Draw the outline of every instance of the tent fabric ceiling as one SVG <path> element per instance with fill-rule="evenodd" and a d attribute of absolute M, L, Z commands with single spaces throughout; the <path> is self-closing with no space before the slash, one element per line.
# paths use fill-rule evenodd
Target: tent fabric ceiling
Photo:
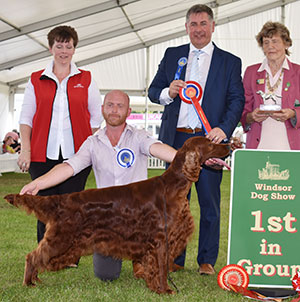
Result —
<path fill-rule="evenodd" d="M 213 8 L 217 26 L 233 23 L 237 20 L 272 10 L 276 10 L 279 18 L 283 16 L 280 12 L 281 6 L 290 4 L 299 1 L 293 0 L 278 1 L 268 0 L 226 0 L 204 1 L 180 0 L 114 0 L 108 1 L 102 0 L 53 0 L 49 1 L 29 0 L 11 0 L 0 6 L 0 83 L 11 86 L 23 87 L 32 71 L 44 68 L 51 57 L 47 45 L 47 34 L 51 28 L 63 24 L 71 25 L 77 30 L 80 40 L 73 58 L 77 65 L 92 70 L 100 89 L 106 90 L 117 88 L 128 90 L 145 92 L 147 84 L 153 75 L 162 56 L 162 49 L 157 50 L 154 47 L 172 39 L 176 41 L 187 41 L 184 25 L 185 21 L 185 14 L 188 8 L 197 3 L 207 4 Z M 254 45 L 254 38 L 255 32 L 251 38 Z M 153 50 L 149 55 L 149 49 Z M 99 62 L 103 63 L 99 68 Z"/>

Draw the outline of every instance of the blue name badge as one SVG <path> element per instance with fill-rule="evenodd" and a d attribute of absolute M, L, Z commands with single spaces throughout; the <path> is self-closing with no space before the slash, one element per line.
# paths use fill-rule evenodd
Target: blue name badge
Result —
<path fill-rule="evenodd" d="M 178 65 L 175 75 L 174 80 L 176 80 L 180 79 L 180 76 L 183 68 L 187 63 L 187 58 L 185 57 L 183 57 L 178 60 Z"/>
<path fill-rule="evenodd" d="M 131 149 L 127 148 L 123 148 L 119 150 L 117 154 L 117 161 L 118 165 L 124 168 L 129 168 L 133 165 L 135 161 L 135 157 L 134 153 Z"/>

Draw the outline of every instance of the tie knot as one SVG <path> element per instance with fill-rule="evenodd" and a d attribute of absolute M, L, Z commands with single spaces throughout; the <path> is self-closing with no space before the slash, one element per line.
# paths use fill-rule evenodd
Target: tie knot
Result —
<path fill-rule="evenodd" d="M 192 53 L 193 53 L 193 57 L 198 58 L 200 54 L 202 51 L 203 50 L 193 50 Z"/>

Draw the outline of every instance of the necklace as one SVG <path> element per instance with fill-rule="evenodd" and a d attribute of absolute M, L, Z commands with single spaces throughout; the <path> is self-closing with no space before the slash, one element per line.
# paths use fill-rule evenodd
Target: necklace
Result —
<path fill-rule="evenodd" d="M 269 75 L 267 71 L 266 74 L 266 83 L 268 90 L 271 94 L 275 94 L 274 93 L 280 84 L 280 83 L 282 79 L 283 72 L 283 68 L 282 67 L 280 75 L 278 79 L 274 85 L 272 87 L 270 84 Z"/>

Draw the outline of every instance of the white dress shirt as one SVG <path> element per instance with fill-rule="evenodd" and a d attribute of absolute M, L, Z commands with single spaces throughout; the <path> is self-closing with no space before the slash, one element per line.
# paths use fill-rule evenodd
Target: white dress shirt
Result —
<path fill-rule="evenodd" d="M 117 146 L 113 147 L 110 142 L 106 134 L 106 127 L 96 132 L 95 135 L 89 136 L 75 155 L 66 161 L 73 169 L 75 175 L 85 168 L 91 165 L 93 166 L 97 187 L 102 188 L 113 186 L 123 185 L 138 181 L 147 179 L 147 172 L 148 156 L 150 156 L 150 146 L 159 141 L 150 136 L 150 135 L 147 131 L 138 129 L 127 124 L 121 136 Z M 129 167 L 124 167 L 119 164 L 117 154 L 123 149 L 129 148 L 134 153 L 134 163 Z"/>
<path fill-rule="evenodd" d="M 200 75 L 199 79 L 200 79 L 199 83 L 203 90 L 204 95 L 204 91 L 211 62 L 212 57 L 214 48 L 212 41 L 203 48 L 201 50 L 198 61 L 200 69 Z M 188 108 L 189 104 L 184 103 L 186 102 L 181 102 L 178 120 L 177 127 L 183 127 L 188 128 Z M 160 104 L 165 105 L 172 103 L 175 100 L 169 97 L 169 88 L 167 87 L 162 90 L 159 100 L 160 100 Z M 193 58 L 193 50 L 197 50 L 191 42 L 190 44 L 190 48 L 187 65 L 185 77 L 185 81 L 188 81 L 190 74 L 191 67 L 191 63 Z M 201 124 L 199 120 L 198 128 L 201 128 Z M 200 104 L 203 102 L 201 97 Z"/>

